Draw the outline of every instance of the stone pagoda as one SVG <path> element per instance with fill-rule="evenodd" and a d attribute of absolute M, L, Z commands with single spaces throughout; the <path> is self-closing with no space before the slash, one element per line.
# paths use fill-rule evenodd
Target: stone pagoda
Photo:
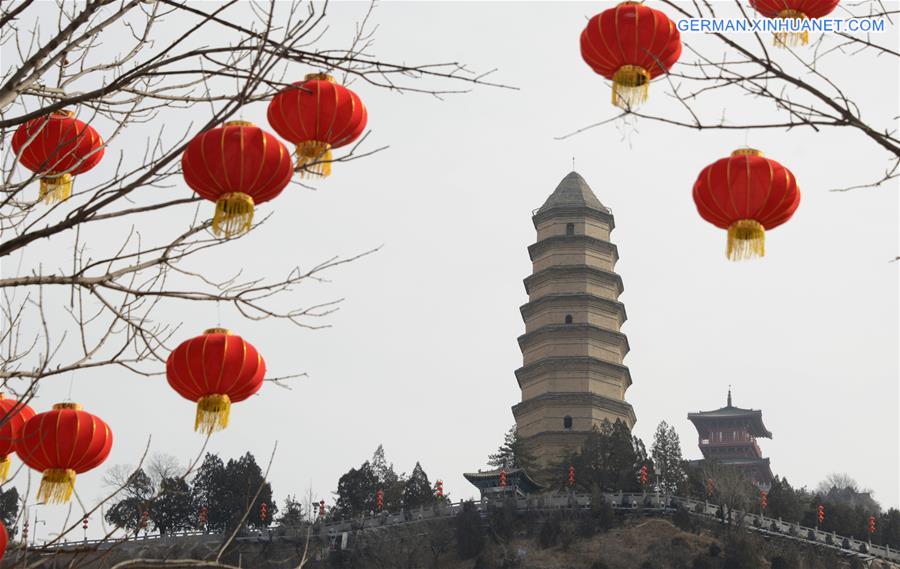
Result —
<path fill-rule="evenodd" d="M 705 460 L 713 461 L 744 470 L 752 482 L 765 491 L 770 488 L 773 477 L 768 457 L 764 459 L 756 438 L 772 438 L 772 433 L 767 430 L 762 420 L 761 410 L 745 409 L 733 406 L 731 390 L 729 388 L 726 406 L 713 411 L 689 413 L 688 418 L 698 430 L 699 447 Z"/>
<path fill-rule="evenodd" d="M 628 338 L 619 331 L 626 319 L 625 307 L 617 300 L 623 289 L 622 279 L 614 270 L 618 257 L 617 248 L 609 239 L 614 223 L 612 212 L 599 201 L 583 178 L 577 172 L 570 172 L 532 217 L 538 239 L 528 250 L 533 265 L 532 274 L 523 281 L 529 300 L 521 309 L 526 331 L 518 340 L 523 356 L 523 365 L 515 372 L 521 391 L 521 401 L 512 408 L 519 437 L 540 464 L 548 466 L 579 449 L 587 433 L 605 420 L 623 422 L 631 429 L 635 422 L 635 415 L 631 405 L 625 401 L 625 392 L 631 384 L 631 376 L 622 361 L 629 350 Z"/>

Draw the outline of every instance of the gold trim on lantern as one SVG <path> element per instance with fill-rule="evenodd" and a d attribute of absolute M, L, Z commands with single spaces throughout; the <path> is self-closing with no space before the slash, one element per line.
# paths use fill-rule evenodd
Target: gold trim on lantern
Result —
<path fill-rule="evenodd" d="M 743 219 L 733 223 L 728 227 L 727 248 L 726 254 L 730 260 L 736 261 L 765 256 L 765 229 L 758 221 L 751 219 Z"/>
<path fill-rule="evenodd" d="M 763 157 L 763 152 L 757 149 L 751 148 L 741 148 L 733 151 L 731 154 L 732 157 L 741 156 L 748 156 Z"/>
<path fill-rule="evenodd" d="M 633 65 L 623 65 L 613 74 L 612 102 L 615 106 L 626 109 L 635 107 L 648 99 L 649 85 L 651 79 L 649 71 L 639 66 Z"/>
<path fill-rule="evenodd" d="M 38 500 L 47 503 L 63 503 L 68 502 L 73 491 L 76 478 L 76 473 L 74 469 L 52 468 L 44 471 L 39 487 L 37 496 Z"/>
<path fill-rule="evenodd" d="M 227 428 L 230 411 L 230 397 L 226 394 L 212 394 L 200 398 L 197 402 L 197 407 L 195 421 L 195 431 L 199 431 L 205 434 L 209 434 Z"/>
<path fill-rule="evenodd" d="M 81 404 L 74 402 L 61 402 L 53 405 L 52 408 L 54 410 L 82 410 L 83 408 Z"/>
<path fill-rule="evenodd" d="M 230 335 L 233 333 L 229 329 L 222 327 L 213 327 L 206 329 L 203 333 L 204 335 L 215 334 L 223 334 Z"/>
<path fill-rule="evenodd" d="M 53 115 L 57 115 L 61 116 L 65 118 L 71 118 L 75 116 L 75 112 L 65 109 L 59 109 L 61 110 L 54 111 L 49 114 Z"/>
<path fill-rule="evenodd" d="M 230 120 L 232 121 L 227 121 L 222 125 L 226 127 L 231 126 L 236 126 L 243 127 L 245 126 L 250 127 L 254 127 L 255 125 L 252 121 L 238 120 Z"/>
<path fill-rule="evenodd" d="M 296 146 L 297 162 L 297 167 L 301 177 L 310 176 L 327 177 L 331 175 L 331 165 L 332 157 L 331 146 L 329 143 L 316 141 L 306 141 Z"/>
<path fill-rule="evenodd" d="M 803 45 L 807 45 L 809 40 L 809 35 L 807 29 L 800 32 L 774 32 L 774 46 L 784 47 Z M 807 14 L 795 9 L 784 9 L 775 16 L 780 19 L 808 19 Z"/>
<path fill-rule="evenodd" d="M 73 179 L 72 174 L 67 173 L 56 176 L 46 176 L 40 178 L 39 198 L 48 204 L 61 202 L 66 200 L 71 196 Z"/>
<path fill-rule="evenodd" d="M 248 231 L 252 225 L 254 206 L 254 200 L 250 195 L 239 192 L 231 192 L 221 196 L 216 203 L 216 208 L 212 224 L 212 228 L 215 235 L 224 234 L 227 239 Z"/>
<path fill-rule="evenodd" d="M 327 73 L 321 72 L 317 72 L 313 73 L 305 74 L 304 81 L 317 80 L 326 81 L 332 83 L 336 82 L 335 78 Z"/>

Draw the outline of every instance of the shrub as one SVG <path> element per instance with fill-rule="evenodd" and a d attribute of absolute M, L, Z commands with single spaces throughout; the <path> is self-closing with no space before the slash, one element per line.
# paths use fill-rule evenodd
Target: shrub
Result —
<path fill-rule="evenodd" d="M 726 541 L 725 548 L 725 554 L 724 569 L 757 569 L 761 566 L 758 556 L 758 550 L 751 541 L 744 536 L 733 535 Z"/>
<path fill-rule="evenodd" d="M 795 555 L 780 555 L 771 559 L 771 569 L 799 569 L 799 561 Z"/>
<path fill-rule="evenodd" d="M 482 550 L 484 546 L 484 538 L 481 527 L 481 517 L 475 506 L 474 502 L 470 500 L 464 503 L 462 511 L 457 515 L 454 521 L 456 528 L 457 550 L 458 554 L 461 559 L 470 559 L 476 557 Z"/>
<path fill-rule="evenodd" d="M 570 521 L 565 521 L 560 524 L 560 540 L 562 548 L 567 550 L 575 540 L 577 535 L 575 523 Z"/>
<path fill-rule="evenodd" d="M 690 569 L 712 569 L 713 565 L 709 558 L 701 555 L 699 555 L 694 559 Z"/>
<path fill-rule="evenodd" d="M 590 569 L 610 569 L 608 565 L 603 561 L 601 560 L 597 560 L 592 564 Z"/>
<path fill-rule="evenodd" d="M 588 539 L 592 537 L 596 532 L 596 525 L 592 516 L 581 516 L 578 522 L 578 535 L 583 538 Z"/>
<path fill-rule="evenodd" d="M 592 516 L 597 523 L 597 526 L 604 531 L 607 531 L 613 528 L 617 524 L 617 520 L 615 512 L 612 506 L 605 501 L 599 501 L 601 502 L 592 504 Z"/>
<path fill-rule="evenodd" d="M 716 542 L 712 542 L 709 546 L 708 552 L 710 557 L 719 557 L 721 553 L 721 546 Z"/>
<path fill-rule="evenodd" d="M 550 548 L 558 544 L 561 531 L 561 523 L 559 517 L 555 515 L 551 515 L 545 522 L 539 534 L 538 538 L 539 546 L 544 549 Z"/>
<path fill-rule="evenodd" d="M 683 507 L 679 506 L 675 511 L 673 515 L 673 522 L 675 526 L 683 531 L 693 533 L 695 530 L 695 524 L 689 512 Z"/>

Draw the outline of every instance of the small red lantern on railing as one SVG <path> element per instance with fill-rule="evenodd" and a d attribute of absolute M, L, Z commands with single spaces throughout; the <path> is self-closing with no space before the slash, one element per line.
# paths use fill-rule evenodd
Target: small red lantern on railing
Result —
<path fill-rule="evenodd" d="M 817 506 L 817 520 L 818 524 L 822 524 L 825 518 L 825 511 L 824 506 L 820 504 L 820 505 Z"/>
<path fill-rule="evenodd" d="M 86 516 L 83 520 L 82 524 L 83 530 L 87 531 L 89 524 L 89 522 L 87 517 Z"/>
<path fill-rule="evenodd" d="M 868 532 L 870 536 L 876 532 L 876 519 L 873 515 L 869 517 L 868 526 Z"/>
<path fill-rule="evenodd" d="M 325 511 L 325 502 L 324 500 L 320 500 L 319 505 L 319 517 L 324 517 L 326 512 Z"/>
<path fill-rule="evenodd" d="M 266 502 L 261 502 L 260 507 L 259 518 L 261 523 L 265 524 L 268 518 L 268 510 Z"/>
<path fill-rule="evenodd" d="M 149 517 L 149 510 L 142 510 L 139 525 L 139 529 L 146 529 L 148 525 Z"/>
<path fill-rule="evenodd" d="M 713 493 L 714 488 L 714 484 L 712 479 L 711 478 L 707 480 L 706 489 L 706 493 L 707 497 L 711 497 Z"/>
<path fill-rule="evenodd" d="M 507 474 L 505 470 L 506 469 L 501 469 L 500 473 L 499 474 L 499 484 L 501 488 L 501 489 L 505 489 L 507 486 Z"/>
<path fill-rule="evenodd" d="M 568 469 L 568 484 L 570 487 L 574 487 L 575 483 L 575 469 L 573 465 L 570 465 Z"/>
<path fill-rule="evenodd" d="M 444 497 L 443 488 L 443 481 L 439 479 L 439 480 L 436 481 L 436 496 L 439 501 L 443 501 Z"/>
<path fill-rule="evenodd" d="M 760 506 L 762 511 L 764 512 L 767 506 L 767 492 L 765 491 L 760 491 Z"/>
<path fill-rule="evenodd" d="M 208 509 L 205 505 L 200 508 L 198 516 L 199 525 L 205 530 L 207 524 L 208 518 Z"/>
<path fill-rule="evenodd" d="M 382 490 L 378 489 L 376 493 L 376 507 L 379 512 L 383 509 L 383 502 L 384 494 Z"/>
<path fill-rule="evenodd" d="M 641 467 L 640 472 L 639 478 L 641 486 L 646 486 L 646 485 L 648 481 L 648 469 L 646 465 L 645 465 Z"/>

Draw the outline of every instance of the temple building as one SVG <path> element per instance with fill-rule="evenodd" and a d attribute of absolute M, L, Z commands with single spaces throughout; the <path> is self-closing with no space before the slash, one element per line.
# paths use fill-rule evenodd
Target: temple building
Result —
<path fill-rule="evenodd" d="M 764 427 L 761 410 L 744 409 L 733 406 L 731 390 L 729 388 L 726 406 L 716 410 L 688 414 L 688 418 L 695 426 L 698 432 L 699 446 L 705 460 L 715 461 L 721 464 L 742 468 L 746 471 L 752 482 L 764 490 L 769 490 L 773 477 L 768 458 L 764 458 L 757 443 L 757 437 L 772 438 L 772 434 Z"/>
<path fill-rule="evenodd" d="M 631 376 L 622 361 L 629 350 L 628 338 L 619 331 L 626 319 L 625 307 L 617 300 L 623 289 L 622 281 L 614 269 L 618 256 L 617 248 L 609 239 L 615 225 L 612 212 L 599 201 L 583 178 L 577 172 L 570 172 L 532 217 L 537 234 L 536 242 L 527 249 L 533 265 L 531 275 L 523 281 L 529 301 L 520 308 L 526 332 L 517 339 L 523 355 L 523 365 L 515 373 L 521 392 L 521 402 L 512 407 L 519 439 L 525 443 L 538 463 L 548 465 L 579 449 L 587 433 L 605 420 L 621 420 L 631 429 L 636 419 L 631 405 L 625 401 L 625 392 L 631 384 Z"/>

